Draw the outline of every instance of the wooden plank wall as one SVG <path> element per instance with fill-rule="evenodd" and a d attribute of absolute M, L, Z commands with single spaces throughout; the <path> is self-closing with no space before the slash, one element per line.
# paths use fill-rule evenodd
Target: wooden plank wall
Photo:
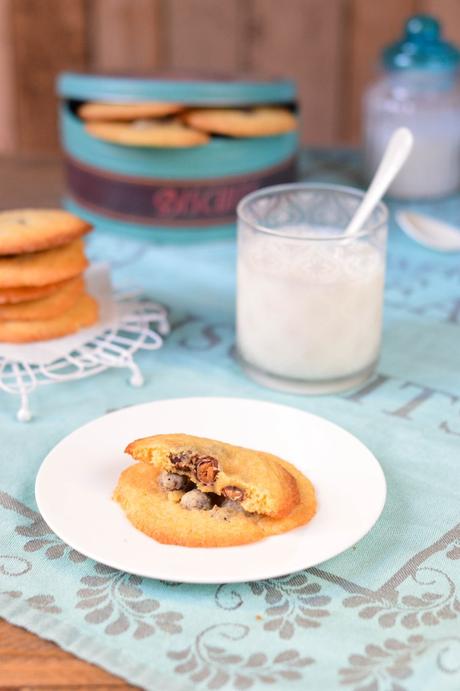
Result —
<path fill-rule="evenodd" d="M 297 80 L 301 99 L 303 141 L 315 145 L 347 144 L 359 141 L 361 98 L 364 87 L 373 76 L 380 48 L 399 34 L 404 21 L 411 13 L 425 11 L 434 13 L 445 23 L 447 37 L 460 43 L 460 0 L 283 0 L 108 0 L 0 0 L 0 152 L 51 152 L 57 149 L 55 77 L 60 70 L 149 70 L 169 68 L 203 69 L 287 75 Z"/>

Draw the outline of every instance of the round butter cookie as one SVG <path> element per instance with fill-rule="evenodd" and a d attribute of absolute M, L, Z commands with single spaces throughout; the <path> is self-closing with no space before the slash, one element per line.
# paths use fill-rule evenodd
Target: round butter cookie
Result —
<path fill-rule="evenodd" d="M 292 131 L 297 129 L 297 119 L 288 109 L 277 107 L 256 107 L 247 109 L 215 108 L 192 109 L 184 113 L 182 118 L 189 126 L 208 133 L 217 134 L 233 137 L 256 137 L 273 136 Z"/>
<path fill-rule="evenodd" d="M 77 298 L 76 302 L 67 310 L 63 314 L 51 319 L 31 321 L 0 321 L 0 341 L 12 343 L 22 343 L 47 340 L 66 336 L 97 322 L 99 313 L 97 302 L 90 295 L 84 294 Z"/>
<path fill-rule="evenodd" d="M 77 238 L 90 231 L 92 227 L 89 223 L 63 210 L 57 209 L 19 209 L 19 210 L 0 211 L 0 255 L 12 255 L 37 251 L 63 245 Z"/>
<path fill-rule="evenodd" d="M 154 120 L 138 120 L 132 123 L 88 122 L 85 126 L 86 131 L 92 136 L 118 145 L 159 148 L 189 148 L 204 145 L 209 141 L 209 137 L 206 133 L 195 130 L 176 120 Z"/>
<path fill-rule="evenodd" d="M 33 253 L 22 254 L 5 257 L 0 257 L 0 289 L 36 286 L 44 286 L 73 277 L 83 272 L 88 263 L 84 253 L 84 243 L 80 238 L 66 245 Z"/>
<path fill-rule="evenodd" d="M 156 102 L 122 103 L 98 102 L 87 102 L 79 107 L 78 114 L 81 118 L 87 121 L 128 121 L 146 118 L 162 117 L 174 114 L 184 110 L 184 106 L 176 103 Z"/>
<path fill-rule="evenodd" d="M 18 287 L 4 288 L 0 288 L 0 305 L 11 304 L 15 304 L 40 299 L 52 294 L 74 280 L 72 278 L 66 280 L 41 286 Z"/>
<path fill-rule="evenodd" d="M 50 295 L 39 299 L 14 304 L 0 305 L 0 321 L 5 321 L 16 320 L 25 321 L 44 320 L 51 319 L 58 316 L 71 307 L 77 300 L 84 291 L 84 280 L 80 275 L 67 282 Z"/>
<path fill-rule="evenodd" d="M 299 492 L 299 502 L 286 517 L 278 519 L 248 513 L 233 506 L 216 505 L 206 510 L 197 508 L 193 509 L 185 508 L 182 500 L 184 493 L 175 491 L 169 492 L 162 489 L 159 483 L 160 469 L 152 465 L 140 463 L 136 463 L 121 474 L 113 497 L 123 509 L 128 519 L 134 527 L 161 543 L 179 545 L 190 547 L 222 547 L 245 544 L 257 541 L 269 536 L 285 532 L 305 524 L 312 518 L 316 510 L 316 501 L 313 486 L 297 469 L 293 469 Z"/>

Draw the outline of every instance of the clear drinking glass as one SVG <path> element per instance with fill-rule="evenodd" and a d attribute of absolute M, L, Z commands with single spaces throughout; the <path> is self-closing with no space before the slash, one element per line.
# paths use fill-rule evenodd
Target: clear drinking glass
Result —
<path fill-rule="evenodd" d="M 328 393 L 348 389 L 366 380 L 375 368 L 380 350 L 388 213 L 383 203 L 377 207 L 360 232 L 348 238 L 343 232 L 364 195 L 361 191 L 337 185 L 299 183 L 264 188 L 245 197 L 238 206 L 237 346 L 240 363 L 249 375 L 263 385 L 296 393 Z"/>

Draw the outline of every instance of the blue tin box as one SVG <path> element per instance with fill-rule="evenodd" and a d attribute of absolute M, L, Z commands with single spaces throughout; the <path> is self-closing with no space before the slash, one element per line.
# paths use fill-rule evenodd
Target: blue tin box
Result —
<path fill-rule="evenodd" d="M 99 227 L 163 241 L 205 238 L 225 235 L 234 230 L 236 207 L 242 196 L 260 187 L 295 180 L 298 134 L 294 132 L 271 137 L 247 138 L 213 137 L 206 146 L 185 149 L 127 147 L 101 141 L 88 134 L 76 112 L 78 105 L 85 101 L 132 102 L 147 100 L 179 102 L 190 106 L 237 107 L 271 104 L 296 106 L 296 90 L 293 82 L 284 80 L 240 79 L 196 79 L 163 77 L 147 78 L 65 73 L 58 78 L 57 88 L 60 99 L 60 129 L 65 158 L 67 185 L 66 207 Z"/>

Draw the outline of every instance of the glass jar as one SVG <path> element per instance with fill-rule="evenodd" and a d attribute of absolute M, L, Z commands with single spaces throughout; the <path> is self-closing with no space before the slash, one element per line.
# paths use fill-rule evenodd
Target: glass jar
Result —
<path fill-rule="evenodd" d="M 264 385 L 296 393 L 327 393 L 348 389 L 366 380 L 374 370 L 380 349 L 388 210 L 380 203 L 360 232 L 352 236 L 345 236 L 344 231 L 363 196 L 361 191 L 335 185 L 298 183 L 267 188 L 246 196 L 238 206 L 237 350 L 241 365 L 249 375 Z"/>
<path fill-rule="evenodd" d="M 366 91 L 363 102 L 364 158 L 366 176 L 370 179 L 375 172 L 389 138 L 395 129 L 402 126 L 408 127 L 414 135 L 414 145 L 410 157 L 389 189 L 389 195 L 403 199 L 417 199 L 437 197 L 455 192 L 460 186 L 460 52 L 454 47 L 441 39 L 439 23 L 432 17 L 420 15 L 412 18 L 407 22 L 405 36 L 403 40 L 389 47 L 383 52 L 382 69 L 379 79 Z"/>

